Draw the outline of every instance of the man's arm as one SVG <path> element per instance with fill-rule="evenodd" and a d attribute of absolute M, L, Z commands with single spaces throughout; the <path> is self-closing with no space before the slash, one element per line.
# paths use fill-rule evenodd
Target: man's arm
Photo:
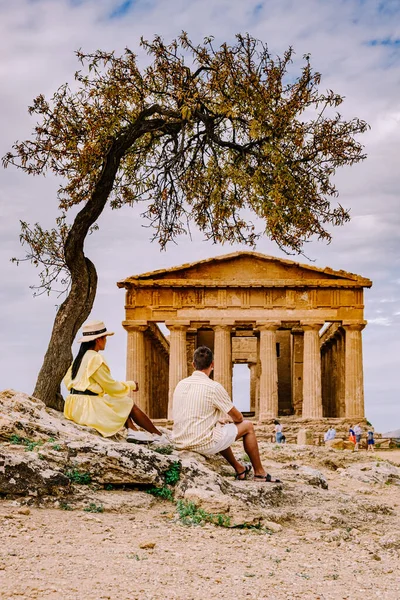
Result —
<path fill-rule="evenodd" d="M 233 407 L 228 413 L 234 423 L 240 423 L 244 420 L 243 417 L 242 413 L 235 407 Z"/>

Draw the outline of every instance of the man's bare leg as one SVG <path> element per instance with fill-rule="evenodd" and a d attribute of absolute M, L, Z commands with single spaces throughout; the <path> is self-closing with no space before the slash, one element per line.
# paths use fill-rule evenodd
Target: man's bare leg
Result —
<path fill-rule="evenodd" d="M 154 434 L 161 435 L 161 433 L 154 425 L 150 419 L 139 407 L 134 404 L 134 405 L 127 420 L 128 427 L 129 425 L 129 421 L 132 425 L 132 422 L 138 425 L 144 429 L 148 432 Z M 136 429 L 135 426 L 131 428 Z"/>
<path fill-rule="evenodd" d="M 266 472 L 262 465 L 259 453 L 259 449 L 257 440 L 252 422 L 245 420 L 236 424 L 238 432 L 236 439 L 243 438 L 243 442 L 244 448 L 249 457 L 254 470 L 254 476 L 265 476 Z"/>
<path fill-rule="evenodd" d="M 237 474 L 242 474 L 242 476 L 238 478 L 240 479 L 244 479 L 245 477 L 245 468 L 235 457 L 231 448 L 232 447 L 230 447 L 226 449 L 220 452 L 220 453 L 234 469 L 235 470 Z"/>

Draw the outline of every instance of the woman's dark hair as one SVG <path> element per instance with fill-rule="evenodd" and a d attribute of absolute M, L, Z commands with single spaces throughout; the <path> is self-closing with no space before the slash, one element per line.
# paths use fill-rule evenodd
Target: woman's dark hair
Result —
<path fill-rule="evenodd" d="M 276 425 L 280 425 L 280 422 L 278 420 L 274 420 L 274 424 Z"/>
<path fill-rule="evenodd" d="M 76 376 L 77 374 L 82 361 L 83 357 L 88 350 L 92 350 L 94 348 L 96 340 L 92 340 L 90 341 L 81 343 L 81 345 L 77 355 L 74 360 L 72 366 L 72 370 L 71 375 L 72 381 Z"/>
<path fill-rule="evenodd" d="M 201 371 L 207 369 L 211 364 L 213 360 L 213 354 L 211 350 L 206 346 L 200 346 L 195 350 L 193 358 L 193 362 L 196 369 Z"/>

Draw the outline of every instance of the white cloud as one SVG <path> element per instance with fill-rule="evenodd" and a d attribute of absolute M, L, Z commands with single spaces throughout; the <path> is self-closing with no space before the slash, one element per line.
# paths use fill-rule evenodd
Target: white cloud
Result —
<path fill-rule="evenodd" d="M 376 317 L 378 318 L 373 318 L 368 320 L 368 324 L 371 325 L 384 326 L 386 327 L 391 326 L 392 322 L 390 318 L 386 317 Z"/>

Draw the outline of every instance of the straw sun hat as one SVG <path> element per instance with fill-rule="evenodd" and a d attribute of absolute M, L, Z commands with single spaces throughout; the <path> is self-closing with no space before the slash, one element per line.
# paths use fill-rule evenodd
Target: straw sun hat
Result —
<path fill-rule="evenodd" d="M 86 342 L 91 341 L 104 336 L 109 336 L 114 335 L 114 332 L 108 332 L 105 325 L 103 321 L 92 321 L 85 324 L 82 329 L 82 338 L 78 339 L 78 343 Z"/>

